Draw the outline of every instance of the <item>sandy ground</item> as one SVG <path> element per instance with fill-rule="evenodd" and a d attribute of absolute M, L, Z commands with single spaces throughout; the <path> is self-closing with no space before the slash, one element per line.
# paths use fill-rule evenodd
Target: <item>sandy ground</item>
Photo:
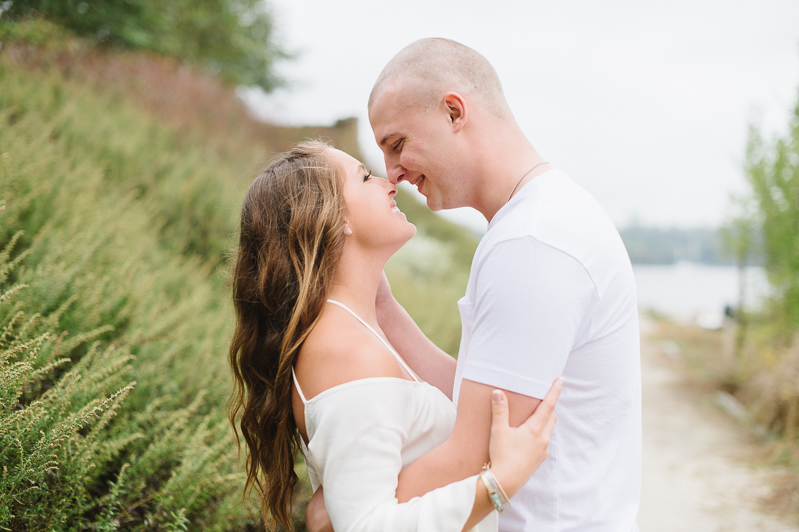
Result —
<path fill-rule="evenodd" d="M 641 532 L 768 532 L 799 531 L 799 524 L 782 521 L 779 516 L 767 515 L 761 509 L 761 502 L 770 492 L 773 472 L 762 466 L 755 467 L 756 443 L 708 397 L 690 389 L 661 348 L 649 339 L 655 325 L 642 314 L 643 446 L 642 500 L 638 521 Z"/>

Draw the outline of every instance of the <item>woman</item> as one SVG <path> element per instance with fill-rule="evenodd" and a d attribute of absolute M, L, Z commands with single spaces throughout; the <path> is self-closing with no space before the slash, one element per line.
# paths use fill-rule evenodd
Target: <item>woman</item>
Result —
<path fill-rule="evenodd" d="M 291 530 L 291 500 L 298 480 L 293 467 L 297 449 L 303 450 L 314 490 L 323 483 L 325 503 L 335 530 L 496 530 L 496 514 L 543 461 L 555 417 L 552 410 L 561 386 L 557 382 L 540 409 L 518 430 L 508 426 L 505 396 L 495 391 L 490 469 L 399 505 L 394 496 L 400 469 L 446 440 L 455 420 L 455 407 L 441 391 L 420 380 L 388 343 L 376 322 L 375 299 L 384 264 L 416 231 L 395 204 L 396 185 L 372 176 L 357 160 L 320 142 L 304 142 L 270 164 L 251 184 L 242 205 L 240 241 L 233 276 L 233 299 L 237 321 L 229 355 L 237 387 L 231 401 L 231 419 L 241 415 L 240 428 L 248 447 L 246 490 L 257 488 L 268 528 L 276 522 Z"/>

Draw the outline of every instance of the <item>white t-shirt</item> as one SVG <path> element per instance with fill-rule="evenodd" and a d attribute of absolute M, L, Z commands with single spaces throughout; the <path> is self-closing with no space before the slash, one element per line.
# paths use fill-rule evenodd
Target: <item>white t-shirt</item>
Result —
<path fill-rule="evenodd" d="M 558 421 L 551 439 L 549 456 L 512 502 L 509 510 L 500 517 L 500 531 L 519 532 L 635 532 L 640 495 L 641 447 L 640 347 L 636 292 L 631 264 L 618 232 L 598 203 L 563 172 L 554 168 L 530 181 L 494 216 L 475 253 L 465 297 L 459 301 L 463 329 L 456 374 L 454 396 L 456 405 L 462 378 L 542 399 L 557 376 L 564 376 L 564 388 L 556 410 Z"/>

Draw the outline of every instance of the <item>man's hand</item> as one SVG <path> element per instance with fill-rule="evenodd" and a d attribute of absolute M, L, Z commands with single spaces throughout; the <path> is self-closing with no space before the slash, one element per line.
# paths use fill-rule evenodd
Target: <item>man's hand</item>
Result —
<path fill-rule="evenodd" d="M 562 389 L 562 379 L 558 378 L 553 384 L 546 396 L 527 420 L 516 428 L 510 426 L 508 406 L 505 394 L 500 390 L 493 390 L 492 395 L 492 419 L 489 448 L 490 461 L 495 476 L 502 481 L 501 485 L 505 488 L 508 496 L 512 497 L 529 479 L 547 457 L 551 434 L 557 420 L 554 410 Z"/>
<path fill-rule="evenodd" d="M 309 532 L 334 532 L 332 523 L 325 506 L 323 494 L 323 488 L 321 485 L 316 491 L 307 505 L 305 513 L 306 527 Z"/>
<path fill-rule="evenodd" d="M 492 394 L 494 387 L 464 379 L 461 385 L 455 425 L 448 439 L 441 445 L 412 463 L 401 471 L 396 496 L 401 503 L 440 487 L 478 473 L 484 463 L 488 462 L 490 457 L 489 445 L 492 425 Z M 507 391 L 505 391 L 510 426 L 515 428 L 524 423 L 536 410 L 542 400 Z"/>

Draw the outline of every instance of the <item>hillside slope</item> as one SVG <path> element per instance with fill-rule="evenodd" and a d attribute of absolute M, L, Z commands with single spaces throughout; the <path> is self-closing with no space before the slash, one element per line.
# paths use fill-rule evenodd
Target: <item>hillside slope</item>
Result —
<path fill-rule="evenodd" d="M 241 503 L 243 478 L 237 464 L 237 446 L 223 410 L 230 386 L 225 356 L 231 318 L 224 279 L 225 255 L 235 233 L 238 205 L 251 177 L 271 156 L 305 137 L 325 136 L 357 157 L 357 123 L 345 119 L 333 127 L 279 128 L 254 121 L 225 84 L 166 59 L 150 55 L 97 49 L 42 21 L 33 21 L 10 41 L 6 32 L 0 55 L 0 391 L 0 525 L 15 530 L 249 530 L 255 524 L 254 506 Z M 392 262 L 389 269 L 395 293 L 434 339 L 450 352 L 457 350 L 459 327 L 455 302 L 463 292 L 473 240 L 406 197 L 400 203 L 421 232 Z M 298 500 L 298 519 L 307 486 Z"/>

